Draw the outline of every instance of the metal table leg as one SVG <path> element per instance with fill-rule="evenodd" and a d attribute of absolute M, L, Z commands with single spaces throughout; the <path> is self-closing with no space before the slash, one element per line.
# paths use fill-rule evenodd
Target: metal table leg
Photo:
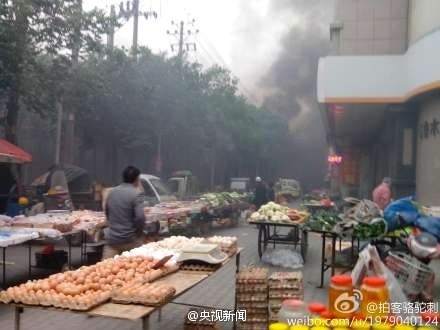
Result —
<path fill-rule="evenodd" d="M 84 265 L 87 261 L 87 235 L 86 231 L 82 231 L 82 241 L 81 248 L 82 246 L 81 252 L 82 250 L 82 255 L 81 264 Z"/>
<path fill-rule="evenodd" d="M 158 322 L 161 322 L 162 311 L 162 307 L 161 306 L 158 310 Z"/>
<path fill-rule="evenodd" d="M 23 307 L 19 307 L 17 306 L 15 307 L 14 316 L 14 330 L 20 330 L 21 320 L 21 315 L 23 312 Z"/>
<path fill-rule="evenodd" d="M 238 273 L 240 269 L 240 255 L 241 253 L 239 252 L 237 253 L 236 254 L 236 273 Z"/>
<path fill-rule="evenodd" d="M 239 271 L 240 267 L 240 258 L 241 252 L 237 252 L 236 255 L 236 275 Z M 237 313 L 237 295 L 234 295 L 234 308 L 235 316 Z M 237 321 L 235 317 L 234 316 L 233 323 L 233 330 L 237 329 L 236 328 L 236 323 Z"/>
<path fill-rule="evenodd" d="M 66 237 L 68 244 L 68 267 L 70 271 L 72 269 L 71 264 L 72 255 L 71 254 L 71 247 L 72 249 L 71 238 L 72 237 L 70 234 L 66 236 Z"/>
<path fill-rule="evenodd" d="M 149 328 L 149 316 L 145 316 L 147 317 L 142 318 L 142 330 L 148 330 Z"/>
<path fill-rule="evenodd" d="M 7 285 L 6 280 L 6 247 L 2 247 L 2 281 L 2 286 L 5 290 Z"/>
<path fill-rule="evenodd" d="M 324 233 L 321 234 L 322 239 L 322 243 L 321 258 L 321 277 L 320 286 L 317 287 L 319 288 L 323 288 L 324 282 L 325 264 L 325 250 L 326 238 L 326 234 Z"/>
<path fill-rule="evenodd" d="M 266 226 L 264 225 L 259 225 L 258 244 L 258 253 L 260 258 L 262 257 L 263 251 L 263 245 L 265 248 L 266 244 L 266 237 L 267 235 L 266 230 Z"/>
<path fill-rule="evenodd" d="M 29 279 L 31 279 L 32 273 L 32 243 L 33 242 L 29 241 L 28 246 L 28 275 Z"/>
<path fill-rule="evenodd" d="M 334 276 L 335 274 L 336 255 L 336 242 L 337 238 L 336 236 L 332 234 L 332 246 L 331 263 L 331 275 Z"/>

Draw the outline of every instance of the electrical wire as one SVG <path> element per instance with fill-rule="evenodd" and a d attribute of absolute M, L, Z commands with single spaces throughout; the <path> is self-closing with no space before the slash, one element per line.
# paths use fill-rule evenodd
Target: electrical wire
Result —
<path fill-rule="evenodd" d="M 232 70 L 231 70 L 229 65 L 226 62 L 217 49 L 202 32 L 200 34 L 208 46 L 213 49 L 214 53 L 218 59 L 222 64 L 225 67 L 236 76 Z M 237 82 L 241 85 L 242 89 L 246 91 L 246 94 L 250 95 L 252 100 L 257 104 L 260 102 L 257 102 L 258 99 L 244 83 L 240 80 Z M 198 43 L 201 43 L 200 39 Z"/>

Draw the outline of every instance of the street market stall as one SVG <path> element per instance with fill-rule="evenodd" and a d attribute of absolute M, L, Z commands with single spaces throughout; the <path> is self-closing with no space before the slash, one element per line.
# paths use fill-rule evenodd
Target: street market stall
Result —
<path fill-rule="evenodd" d="M 77 270 L 52 275 L 46 279 L 28 282 L 19 286 L 0 292 L 0 302 L 15 305 L 15 329 L 20 329 L 20 317 L 25 309 L 32 308 L 65 310 L 71 312 L 86 313 L 90 316 L 96 316 L 118 318 L 130 320 L 142 320 L 143 329 L 148 329 L 148 318 L 151 313 L 160 309 L 183 293 L 207 278 L 235 257 L 237 269 L 239 268 L 239 258 L 241 249 L 237 247 L 237 238 L 215 237 L 205 243 L 203 238 L 170 237 L 162 242 L 150 243 L 111 259 L 105 260 L 95 265 L 82 267 Z M 202 251 L 204 246 L 212 246 L 213 242 L 218 242 L 217 247 L 223 250 L 232 246 L 236 247 L 235 251 L 227 250 L 231 253 L 225 256 L 222 260 L 216 263 L 217 267 L 209 271 L 202 270 L 192 271 L 178 269 L 186 262 L 177 260 L 182 257 L 189 245 L 200 247 Z M 207 308 L 206 306 L 197 306 Z"/>
<path fill-rule="evenodd" d="M 86 243 L 88 238 L 91 239 L 95 236 L 96 231 L 106 225 L 105 215 L 101 212 L 85 211 L 74 211 L 72 212 L 51 212 L 28 217 L 22 216 L 18 216 L 13 218 L 3 216 L 0 220 L 0 246 L 2 250 L 2 286 L 5 287 L 7 282 L 6 275 L 6 251 L 9 246 L 26 244 L 28 248 L 28 275 L 30 278 L 32 268 L 44 266 L 44 261 L 36 264 L 32 266 L 32 246 L 37 241 L 45 241 L 48 239 L 58 241 L 62 239 L 66 239 L 68 246 L 68 251 L 64 261 L 70 269 L 72 266 L 72 241 L 74 236 L 80 236 L 81 240 L 80 244 L 81 250 L 81 263 L 84 263 L 87 255 Z M 42 258 L 48 256 L 39 254 Z"/>
<path fill-rule="evenodd" d="M 145 215 L 148 221 L 158 221 L 160 224 L 160 232 L 164 234 L 170 234 L 185 233 L 185 229 L 191 230 L 198 234 L 207 232 L 206 228 L 211 227 L 213 222 L 221 223 L 225 219 L 230 219 L 231 224 L 237 222 L 241 212 L 249 207 L 247 200 L 247 194 L 241 194 L 234 192 L 224 192 L 220 193 L 210 193 L 202 195 L 198 200 L 192 201 L 179 201 L 163 202 L 152 206 L 148 206 L 144 208 Z"/>
<path fill-rule="evenodd" d="M 258 211 L 253 213 L 249 219 L 249 223 L 257 225 L 259 230 L 258 235 L 258 253 L 261 258 L 269 243 L 273 243 L 274 248 L 278 244 L 287 245 L 300 246 L 303 260 L 305 260 L 307 252 L 307 231 L 302 227 L 309 215 L 308 213 L 295 210 L 282 206 L 273 202 L 269 202 L 268 204 L 262 206 Z M 287 234 L 282 234 L 278 232 L 278 229 L 284 227 L 292 230 Z"/>

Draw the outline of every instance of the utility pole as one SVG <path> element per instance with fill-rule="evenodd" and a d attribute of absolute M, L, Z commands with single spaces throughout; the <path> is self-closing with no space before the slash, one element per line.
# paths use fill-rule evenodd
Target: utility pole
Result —
<path fill-rule="evenodd" d="M 184 27 L 184 23 L 182 20 L 180 23 L 179 44 L 179 48 L 178 55 L 179 59 L 182 59 L 183 55 L 183 39 L 184 35 L 183 33 Z"/>
<path fill-rule="evenodd" d="M 113 24 L 111 24 L 107 35 L 107 47 L 110 52 L 113 51 L 114 45 L 114 40 L 115 28 Z M 116 13 L 115 6 L 111 4 L 110 17 L 113 22 L 116 18 Z"/>
<path fill-rule="evenodd" d="M 138 30 L 139 10 L 139 0 L 133 0 L 133 18 L 134 16 L 133 25 L 133 35 L 132 48 L 133 58 L 137 61 L 138 43 Z"/>
<path fill-rule="evenodd" d="M 171 25 L 175 28 L 171 31 L 167 30 L 167 35 L 174 37 L 177 42 L 172 42 L 170 45 L 173 53 L 177 47 L 177 55 L 180 61 L 182 61 L 184 55 L 188 52 L 193 51 L 197 51 L 197 46 L 194 40 L 192 40 L 192 37 L 198 34 L 199 30 L 195 28 L 195 19 L 187 22 L 181 21 L 178 23 L 171 21 Z M 190 27 L 185 31 L 185 25 Z"/>
<path fill-rule="evenodd" d="M 71 164 L 74 163 L 75 145 L 75 114 L 73 109 L 68 109 L 65 114 L 65 122 L 63 163 Z M 72 55 L 71 59 L 72 63 L 72 68 L 78 67 L 79 59 L 79 55 L 81 47 L 81 34 L 82 24 L 83 4 L 83 0 L 77 0 L 76 7 L 75 15 L 76 23 L 74 27 L 74 41 L 72 49 Z M 63 107 L 62 100 L 61 102 L 61 108 Z"/>
<path fill-rule="evenodd" d="M 119 8 L 119 12 L 117 14 L 114 5 L 111 6 L 111 17 L 117 19 L 123 18 L 126 21 L 133 17 L 133 27 L 132 50 L 133 59 L 137 60 L 138 50 L 138 41 L 139 19 L 140 15 L 144 16 L 147 20 L 151 18 L 158 19 L 158 13 L 151 8 L 148 12 L 144 12 L 140 11 L 140 0 L 131 0 L 126 3 L 125 8 L 123 2 L 120 2 Z M 114 39 L 115 27 L 113 26 L 108 30 L 107 42 L 109 49 L 112 49 L 114 45 Z"/>

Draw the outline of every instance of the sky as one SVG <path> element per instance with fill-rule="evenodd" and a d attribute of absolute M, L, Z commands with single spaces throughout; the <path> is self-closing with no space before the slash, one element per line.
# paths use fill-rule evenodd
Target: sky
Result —
<path fill-rule="evenodd" d="M 147 46 L 155 52 L 171 52 L 170 44 L 176 42 L 175 37 L 167 35 L 166 30 L 175 31 L 176 27 L 172 25 L 170 21 L 178 21 L 190 22 L 194 19 L 196 23 L 185 25 L 194 31 L 200 30 L 196 37 L 188 38 L 188 42 L 196 42 L 198 51 L 189 53 L 190 59 L 208 66 L 217 63 L 228 68 L 234 75 L 240 79 L 240 90 L 254 103 L 260 103 L 265 95 L 259 83 L 278 56 L 281 50 L 280 40 L 294 24 L 301 24 L 301 17 L 291 6 L 286 6 L 281 10 L 274 10 L 274 1 L 282 4 L 283 0 L 158 0 L 140 0 L 140 11 L 147 12 L 153 10 L 159 14 L 158 20 L 140 18 L 139 27 L 139 45 Z M 133 21 L 129 20 L 117 32 L 115 36 L 115 43 L 120 46 L 131 47 Z M 112 4 L 119 6 L 120 1 L 114 0 L 84 0 L 84 9 L 90 9 L 96 7 L 109 11 Z"/>

